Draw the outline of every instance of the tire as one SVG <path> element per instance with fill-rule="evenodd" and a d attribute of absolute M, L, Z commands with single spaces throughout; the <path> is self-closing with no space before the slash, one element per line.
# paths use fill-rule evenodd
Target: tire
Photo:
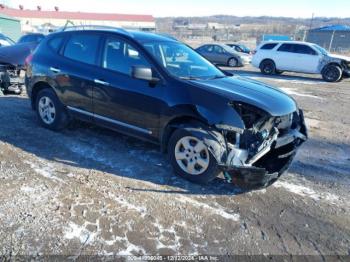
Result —
<path fill-rule="evenodd" d="M 227 63 L 228 66 L 231 67 L 237 67 L 238 65 L 238 60 L 235 58 L 230 58 Z"/>
<path fill-rule="evenodd" d="M 327 65 L 322 71 L 322 76 L 325 81 L 330 82 L 338 82 L 342 77 L 343 71 L 340 66 L 332 64 L 331 65 Z"/>
<path fill-rule="evenodd" d="M 284 73 L 284 71 L 276 70 L 275 69 L 275 74 L 280 75 Z"/>
<path fill-rule="evenodd" d="M 275 63 L 271 60 L 265 60 L 261 62 L 260 67 L 261 72 L 265 75 L 272 75 L 276 73 L 276 68 Z"/>
<path fill-rule="evenodd" d="M 219 175 L 221 171 L 216 160 L 201 140 L 188 129 L 184 128 L 185 129 L 177 129 L 172 135 L 169 141 L 168 148 L 168 153 L 169 159 L 175 173 L 179 176 L 185 179 L 194 183 L 201 184 L 206 184 L 213 180 Z M 193 139 L 192 142 L 200 141 L 205 148 L 199 152 L 194 151 L 196 146 L 201 144 L 195 143 L 191 144 L 191 152 L 188 152 L 184 146 L 182 141 L 186 141 L 188 139 Z M 188 165 L 191 158 L 195 163 L 195 170 L 191 173 L 188 171 L 186 171 L 186 162 L 188 167 Z M 196 164 L 201 162 L 200 160 L 204 160 L 208 166 Z M 180 157 L 177 152 L 184 154 L 184 158 Z M 199 160 L 195 160 L 197 156 Z M 197 172 L 197 174 L 193 173 Z"/>
<path fill-rule="evenodd" d="M 46 128 L 54 131 L 58 131 L 63 129 L 67 126 L 69 122 L 69 118 L 67 113 L 64 107 L 57 97 L 55 93 L 52 89 L 42 89 L 38 94 L 36 100 L 36 110 L 38 119 L 41 125 Z"/>

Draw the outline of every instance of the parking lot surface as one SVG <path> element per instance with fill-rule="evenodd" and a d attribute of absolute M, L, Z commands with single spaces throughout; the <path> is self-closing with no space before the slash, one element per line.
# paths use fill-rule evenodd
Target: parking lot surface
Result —
<path fill-rule="evenodd" d="M 195 185 L 175 176 L 172 171 L 166 157 L 160 153 L 158 147 L 105 129 L 78 122 L 63 132 L 57 133 L 41 128 L 26 96 L 0 96 L 0 255 L 65 255 L 76 256 L 94 254 L 104 255 L 207 254 L 241 254 L 350 255 L 350 91 L 350 79 L 335 84 L 323 82 L 320 77 L 295 74 L 267 77 L 248 67 L 232 70 L 237 73 L 281 88 L 295 98 L 304 110 L 311 138 L 301 149 L 289 172 L 270 188 L 258 191 L 244 192 L 219 178 L 208 186 Z"/>

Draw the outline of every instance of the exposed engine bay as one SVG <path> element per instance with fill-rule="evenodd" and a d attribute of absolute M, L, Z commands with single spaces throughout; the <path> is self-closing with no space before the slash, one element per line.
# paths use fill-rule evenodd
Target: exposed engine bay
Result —
<path fill-rule="evenodd" d="M 0 90 L 3 94 L 12 93 L 17 94 L 21 94 L 24 88 L 25 71 L 23 67 L 22 66 L 18 66 L 7 64 L 0 64 Z"/>
<path fill-rule="evenodd" d="M 25 67 L 26 59 L 34 50 L 39 43 L 23 43 L 10 46 L 2 47 L 0 49 L 0 93 L 6 94 L 11 93 L 19 94 L 23 91 L 25 82 Z"/>

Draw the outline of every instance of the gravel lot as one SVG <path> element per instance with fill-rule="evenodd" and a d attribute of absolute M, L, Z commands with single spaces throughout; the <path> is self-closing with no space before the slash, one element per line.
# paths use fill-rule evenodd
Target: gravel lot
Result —
<path fill-rule="evenodd" d="M 74 256 L 96 254 L 138 255 L 173 254 L 246 254 L 345 255 L 350 255 L 350 79 L 334 84 L 325 83 L 319 77 L 290 74 L 274 77 L 264 77 L 251 67 L 233 70 L 238 73 L 280 87 L 296 99 L 305 112 L 310 133 L 310 139 L 302 148 L 288 173 L 273 186 L 265 190 L 244 192 L 220 179 L 205 187 L 192 184 L 174 176 L 165 156 L 160 153 L 157 147 L 92 125 L 77 123 L 59 134 L 39 127 L 35 113 L 31 110 L 27 96 L 0 96 L 0 255 L 10 256 L 21 255 L 67 255 Z"/>

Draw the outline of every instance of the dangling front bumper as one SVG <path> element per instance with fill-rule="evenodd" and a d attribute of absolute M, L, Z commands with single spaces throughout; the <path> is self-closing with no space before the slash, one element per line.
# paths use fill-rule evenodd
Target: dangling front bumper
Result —
<path fill-rule="evenodd" d="M 277 138 L 272 145 L 269 151 L 256 162 L 252 166 L 232 167 L 223 166 L 223 170 L 225 174 L 226 179 L 239 186 L 246 189 L 254 189 L 266 187 L 272 184 L 284 173 L 288 170 L 299 148 L 308 138 L 307 128 L 306 127 L 303 113 L 300 109 L 299 116 L 299 127 L 290 131 L 282 136 Z"/>

